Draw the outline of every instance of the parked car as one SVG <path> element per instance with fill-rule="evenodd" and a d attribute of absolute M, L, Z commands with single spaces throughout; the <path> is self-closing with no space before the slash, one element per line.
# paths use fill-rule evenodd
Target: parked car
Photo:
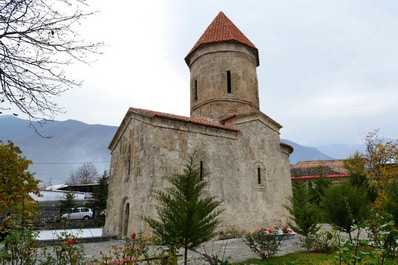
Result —
<path fill-rule="evenodd" d="M 93 213 L 91 209 L 84 207 L 78 207 L 74 209 L 72 213 L 67 214 L 63 214 L 62 217 L 70 220 L 80 220 L 78 219 L 86 220 L 90 219 L 93 217 Z"/>

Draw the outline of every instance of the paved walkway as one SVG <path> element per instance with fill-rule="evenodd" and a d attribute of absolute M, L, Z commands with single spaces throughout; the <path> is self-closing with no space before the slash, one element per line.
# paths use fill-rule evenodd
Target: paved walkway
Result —
<path fill-rule="evenodd" d="M 217 253 L 221 250 L 221 254 L 223 251 L 223 249 L 226 245 L 225 252 L 225 258 L 232 262 L 241 262 L 251 258 L 259 258 L 251 252 L 249 248 L 245 245 L 241 239 L 231 239 L 227 240 L 211 241 L 203 245 L 208 253 Z M 90 243 L 85 243 L 84 247 L 87 259 L 101 258 L 100 251 L 105 252 L 112 249 L 112 246 L 122 247 L 124 242 L 123 240 L 110 240 L 110 241 Z M 280 251 L 279 250 L 278 255 L 284 255 L 284 254 L 296 252 L 305 250 L 297 246 L 297 237 L 293 239 L 288 239 L 283 241 Z M 195 265 L 208 264 L 200 260 L 200 255 L 193 252 L 189 252 L 190 261 L 189 264 Z M 203 248 L 200 248 L 199 251 L 203 251 Z"/>

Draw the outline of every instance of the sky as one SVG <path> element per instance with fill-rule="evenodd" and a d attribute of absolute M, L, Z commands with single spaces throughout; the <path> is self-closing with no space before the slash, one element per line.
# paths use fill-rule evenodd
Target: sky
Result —
<path fill-rule="evenodd" d="M 398 0 L 344 0 L 323 1 L 315 0 L 244 0 L 205 0 L 199 1 L 167 0 L 134 1 L 120 0 L 88 0 L 91 9 L 100 11 L 96 15 L 83 22 L 79 29 L 81 36 L 88 41 L 102 41 L 106 45 L 101 49 L 103 54 L 95 57 L 96 61 L 88 65 L 76 64 L 66 70 L 71 78 L 84 81 L 82 86 L 66 92 L 55 100 L 67 113 L 56 116 L 56 120 L 76 119 L 91 124 L 119 125 L 130 106 L 175 114 L 189 116 L 189 71 L 184 58 L 216 16 L 221 10 L 238 27 L 259 50 L 260 65 L 257 69 L 261 111 L 282 125 L 281 137 L 303 145 L 316 146 L 335 144 L 359 144 L 363 135 L 378 128 L 381 136 L 396 139 L 398 128 Z"/>

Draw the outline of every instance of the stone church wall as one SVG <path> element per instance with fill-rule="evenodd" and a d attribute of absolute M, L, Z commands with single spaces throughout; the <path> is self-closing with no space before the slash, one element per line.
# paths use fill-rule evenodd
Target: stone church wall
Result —
<path fill-rule="evenodd" d="M 202 161 L 204 171 L 208 173 L 205 178 L 209 183 L 205 194 L 215 196 L 223 201 L 222 206 L 225 210 L 221 216 L 222 222 L 220 229 L 227 231 L 233 228 L 240 230 L 251 230 L 267 225 L 286 224 L 288 214 L 281 205 L 291 193 L 291 187 L 288 154 L 281 151 L 278 132 L 258 120 L 246 121 L 234 127 L 241 130 L 237 132 L 173 120 L 130 113 L 125 118 L 126 123 L 118 140 L 113 146 L 112 151 L 110 187 L 109 193 L 107 218 L 105 227 L 109 233 L 120 237 L 136 232 L 143 231 L 147 234 L 150 229 L 142 220 L 142 216 L 156 216 L 154 207 L 157 203 L 152 196 L 155 190 L 162 189 L 167 186 L 166 176 L 181 172 L 188 156 L 196 151 L 197 161 Z M 258 185 L 258 169 L 260 167 L 261 183 Z"/>

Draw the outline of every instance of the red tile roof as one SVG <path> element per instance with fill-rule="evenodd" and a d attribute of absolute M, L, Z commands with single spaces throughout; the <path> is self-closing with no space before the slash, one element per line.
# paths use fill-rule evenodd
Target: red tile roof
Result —
<path fill-rule="evenodd" d="M 258 50 L 252 42 L 242 33 L 224 13 L 221 11 L 208 27 L 202 35 L 198 41 L 187 55 L 185 59 L 188 64 L 187 58 L 200 46 L 205 44 L 221 42 L 226 42 L 233 41 L 238 42 L 247 46 L 255 50 L 256 54 L 258 54 Z"/>
<path fill-rule="evenodd" d="M 283 142 L 280 142 L 280 146 L 281 145 L 288 147 L 290 149 L 290 153 L 289 154 L 293 153 L 294 149 L 292 146 Z"/>
<path fill-rule="evenodd" d="M 239 116 L 257 113 L 261 113 L 262 112 L 258 110 L 254 110 L 254 111 L 245 112 L 241 113 L 237 113 L 229 115 L 220 119 L 220 122 L 223 122 L 229 119 Z"/>
<path fill-rule="evenodd" d="M 149 114 L 156 117 L 165 118 L 175 120 L 192 123 L 211 127 L 234 131 L 238 132 L 240 130 L 229 126 L 218 124 L 204 120 L 189 117 L 159 112 L 148 110 L 136 108 L 129 108 L 129 111 L 138 112 Z"/>
<path fill-rule="evenodd" d="M 329 178 L 338 178 L 347 177 L 350 175 L 348 174 L 337 174 L 333 175 L 324 175 L 324 177 Z M 313 179 L 321 177 L 319 175 L 317 176 L 305 176 L 295 177 L 291 177 L 291 179 Z"/>
<path fill-rule="evenodd" d="M 297 166 L 291 167 L 291 171 L 292 179 L 311 179 L 318 178 L 320 177 L 320 173 L 322 173 L 324 177 L 331 178 L 338 178 L 345 177 L 349 176 L 349 172 L 346 168 L 334 165 L 313 165 L 299 166 L 295 165 Z"/>

